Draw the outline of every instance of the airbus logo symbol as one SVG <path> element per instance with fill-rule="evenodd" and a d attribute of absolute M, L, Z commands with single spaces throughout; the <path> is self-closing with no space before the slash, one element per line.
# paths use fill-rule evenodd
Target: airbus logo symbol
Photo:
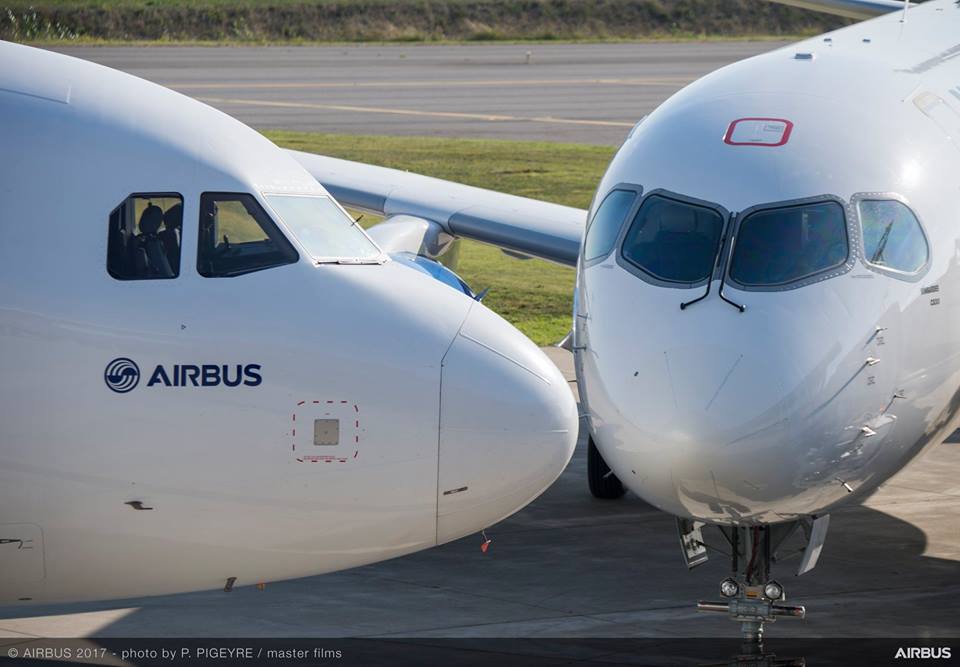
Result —
<path fill-rule="evenodd" d="M 139 368 L 135 362 L 128 358 L 117 358 L 110 362 L 107 366 L 104 373 L 104 379 L 106 384 L 109 389 L 117 393 L 126 393 L 132 390 L 138 385 L 140 378 L 140 372 Z"/>
<path fill-rule="evenodd" d="M 257 387 L 262 383 L 261 364 L 177 364 L 165 366 L 159 363 L 149 375 L 145 384 L 146 388 L 226 387 L 231 388 L 240 386 Z M 116 358 L 108 364 L 104 372 L 104 379 L 107 386 L 111 391 L 122 394 L 128 393 L 138 386 L 142 374 L 137 364 L 129 358 Z"/>

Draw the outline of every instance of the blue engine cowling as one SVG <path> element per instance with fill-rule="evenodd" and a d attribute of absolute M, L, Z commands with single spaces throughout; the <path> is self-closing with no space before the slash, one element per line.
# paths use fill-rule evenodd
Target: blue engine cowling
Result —
<path fill-rule="evenodd" d="M 466 282 L 454 272 L 436 260 L 409 252 L 397 252 L 389 254 L 392 259 L 412 269 L 429 275 L 435 279 L 459 291 L 476 300 L 477 296 L 471 289 Z"/>

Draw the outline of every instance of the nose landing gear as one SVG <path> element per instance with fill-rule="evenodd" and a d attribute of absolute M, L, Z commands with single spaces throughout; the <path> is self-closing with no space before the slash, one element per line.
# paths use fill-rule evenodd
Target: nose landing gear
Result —
<path fill-rule="evenodd" d="M 731 619 L 740 623 L 743 642 L 761 643 L 765 623 L 774 623 L 778 617 L 801 618 L 805 617 L 805 608 L 800 605 L 784 605 L 785 593 L 783 586 L 771 578 L 773 526 L 755 526 L 746 528 L 733 527 L 720 529 L 730 543 L 733 576 L 721 582 L 720 593 L 728 601 L 720 602 L 700 601 L 697 606 L 699 611 L 728 613 Z"/>
<path fill-rule="evenodd" d="M 699 601 L 697 611 L 725 613 L 740 625 L 744 645 L 759 645 L 763 639 L 764 624 L 774 622 L 779 618 L 805 618 L 805 606 L 785 603 L 786 597 L 784 587 L 771 577 L 771 564 L 799 554 L 802 559 L 797 575 L 813 569 L 822 548 L 829 517 L 823 517 L 784 524 L 741 527 L 718 527 L 731 547 L 732 575 L 720 583 L 720 591 L 723 601 Z M 700 537 L 703 524 L 680 519 L 679 525 L 685 560 L 690 568 L 706 561 L 706 546 Z M 792 553 L 777 555 L 780 548 L 793 535 L 798 532 L 799 527 L 806 536 L 806 547 Z M 699 547 L 702 554 L 700 558 L 692 558 L 694 547 Z"/>
<path fill-rule="evenodd" d="M 728 613 L 731 619 L 740 623 L 742 638 L 745 643 L 760 643 L 763 637 L 764 623 L 773 623 L 778 617 L 797 618 L 805 618 L 805 606 L 781 604 L 777 601 L 784 598 L 770 599 L 763 592 L 764 586 L 741 586 L 738 595 L 727 602 L 717 602 L 699 601 L 697 607 L 698 611 L 702 611 Z"/>

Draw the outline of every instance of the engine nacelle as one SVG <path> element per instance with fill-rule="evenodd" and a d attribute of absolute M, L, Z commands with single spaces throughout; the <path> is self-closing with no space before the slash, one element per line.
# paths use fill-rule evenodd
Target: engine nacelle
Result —
<path fill-rule="evenodd" d="M 367 232 L 384 252 L 391 254 L 403 252 L 436 260 L 450 251 L 456 238 L 444 230 L 441 225 L 433 221 L 418 217 L 406 215 L 395 215 L 387 218 L 382 222 L 369 228 Z"/>
<path fill-rule="evenodd" d="M 423 273 L 473 298 L 478 298 L 465 281 L 454 272 L 459 254 L 459 240 L 454 236 L 446 232 L 441 225 L 433 221 L 409 215 L 395 215 L 388 218 L 367 230 L 376 243 L 395 260 Z M 443 264 L 439 261 L 442 256 Z"/>

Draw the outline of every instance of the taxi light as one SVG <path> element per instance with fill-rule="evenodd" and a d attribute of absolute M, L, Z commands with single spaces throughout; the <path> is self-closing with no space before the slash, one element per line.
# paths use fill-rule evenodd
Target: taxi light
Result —
<path fill-rule="evenodd" d="M 720 587 L 720 592 L 723 597 L 728 598 L 732 598 L 738 595 L 740 588 L 738 583 L 730 577 L 721 582 Z"/>
<path fill-rule="evenodd" d="M 764 596 L 771 600 L 778 600 L 782 598 L 784 593 L 782 585 L 775 581 L 772 580 L 764 585 Z"/>

